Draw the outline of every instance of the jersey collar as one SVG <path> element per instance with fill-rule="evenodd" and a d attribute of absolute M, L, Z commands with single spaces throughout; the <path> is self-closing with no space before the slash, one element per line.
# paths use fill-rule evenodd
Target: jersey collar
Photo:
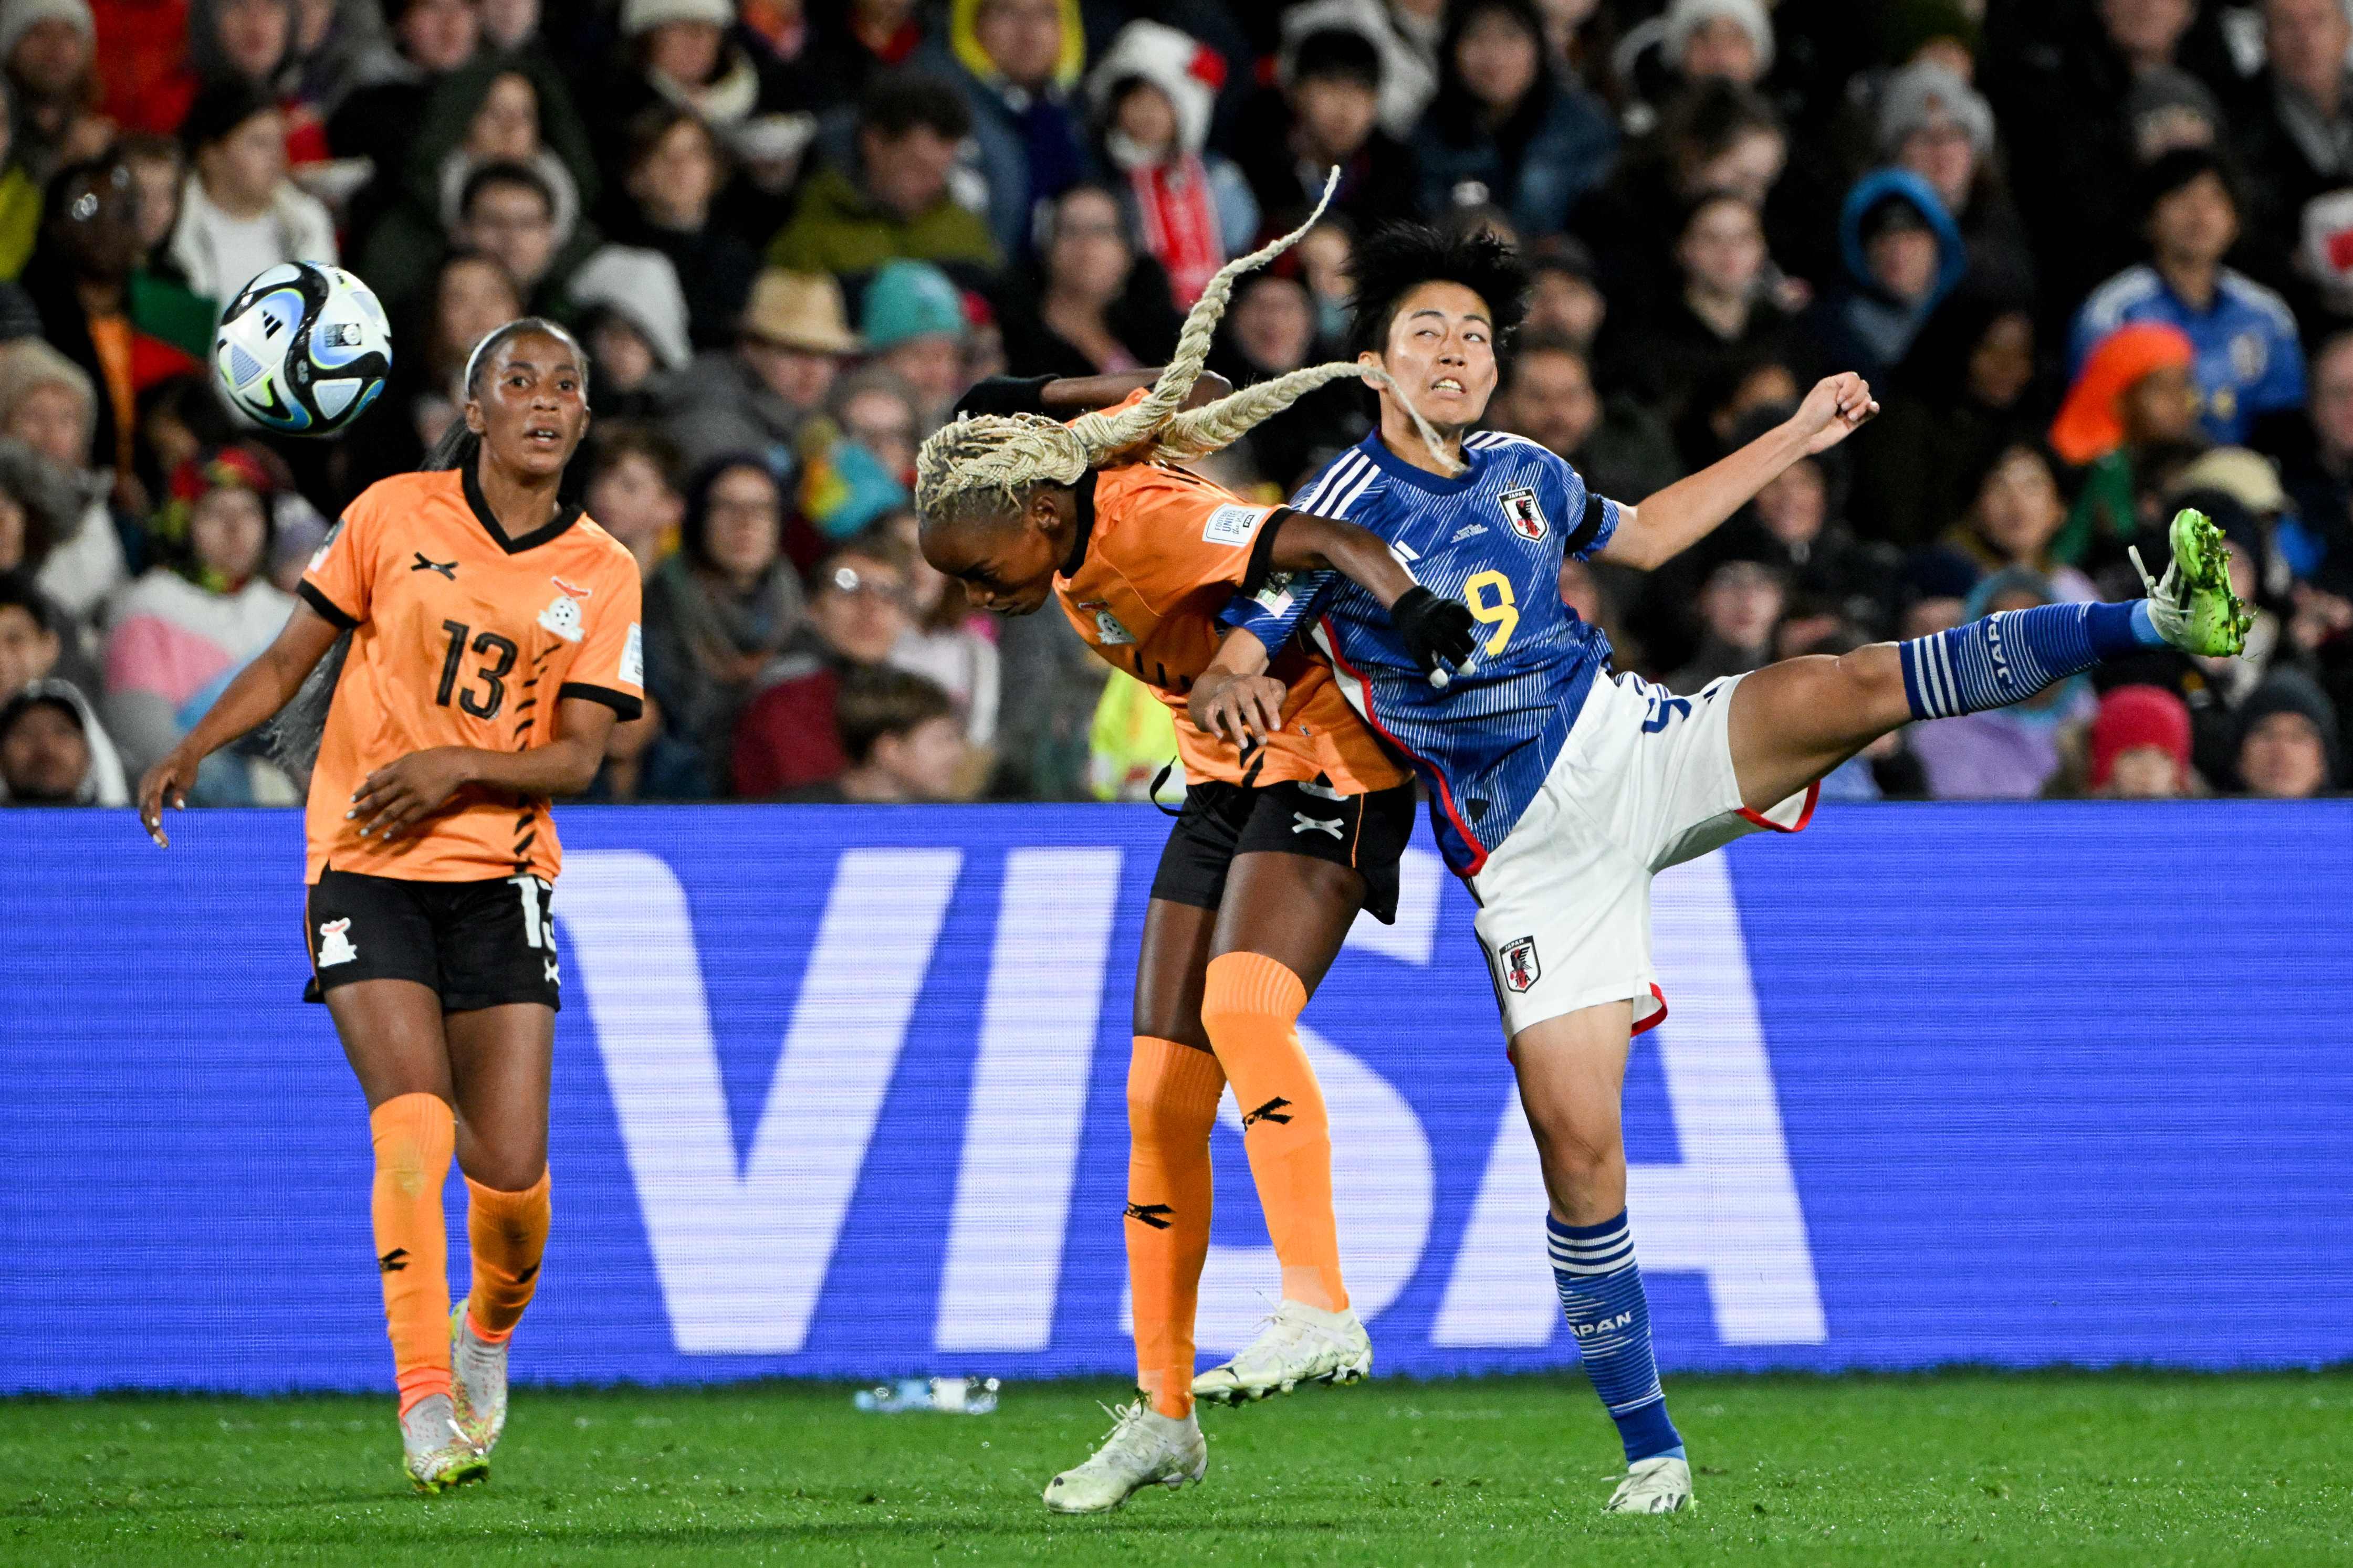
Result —
<path fill-rule="evenodd" d="M 1098 474 L 1093 468 L 1083 473 L 1074 489 L 1077 517 L 1076 535 L 1071 551 L 1060 568 L 1060 575 L 1066 580 L 1074 579 L 1083 564 L 1096 519 L 1095 496 Z"/>
<path fill-rule="evenodd" d="M 470 463 L 460 470 L 464 497 L 472 514 L 488 535 L 508 555 L 518 554 L 555 539 L 567 531 L 581 517 L 582 508 L 575 502 L 560 504 L 555 515 L 547 524 L 521 537 L 511 539 L 503 531 L 480 488 L 474 466 Z"/>
<path fill-rule="evenodd" d="M 1409 463 L 1395 454 L 1384 443 L 1377 427 L 1358 446 L 1383 473 L 1404 483 L 1440 495 L 1458 495 L 1471 489 L 1478 480 L 1482 454 L 1465 444 L 1461 451 L 1466 468 L 1462 475 L 1451 479 L 1433 474 Z"/>

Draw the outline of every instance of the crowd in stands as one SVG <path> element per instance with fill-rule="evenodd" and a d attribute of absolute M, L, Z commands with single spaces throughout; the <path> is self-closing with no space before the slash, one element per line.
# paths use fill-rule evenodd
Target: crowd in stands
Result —
<path fill-rule="evenodd" d="M 1633 502 L 1773 426 L 1819 375 L 1862 372 L 1885 408 L 1852 443 L 1788 471 L 1714 538 L 1653 574 L 1570 563 L 1559 590 L 1634 668 L 1680 691 L 1775 658 L 1922 634 L 1994 609 L 2138 594 L 2129 546 L 2161 572 L 2166 519 L 2186 503 L 2218 520 L 2257 624 L 2242 660 L 2155 656 L 2063 683 L 2021 708 L 1910 728 L 1837 772 L 1831 798 L 2334 794 L 2348 783 L 2340 731 L 2353 670 L 2353 0 L 0 0 L 0 800 L 117 805 L 290 613 L 291 588 L 338 510 L 369 482 L 413 468 L 457 413 L 460 367 L 485 331 L 528 310 L 571 323 L 592 353 L 595 429 L 569 482 L 644 570 L 647 717 L 616 731 L 600 798 L 871 801 L 1141 795 L 1172 752 L 1166 711 L 1092 660 L 1057 612 L 992 623 L 919 557 L 908 488 L 915 448 L 983 375 L 1084 375 L 1155 366 L 1217 267 L 1303 217 L 1335 166 L 1338 197 L 1307 241 L 1237 291 L 1211 365 L 1240 385 L 1336 354 L 1356 237 L 1401 217 L 1496 230 L 1524 247 L 1537 279 L 1489 419 L 1569 458 L 1599 491 Z M 372 284 L 396 322 L 395 374 L 375 409 L 339 441 L 266 440 L 227 411 L 207 374 L 215 319 L 249 277 L 293 258 L 341 261 Z M 1332 384 L 1205 465 L 1223 484 L 1274 500 L 1370 427 L 1363 387 Z M 256 742 L 207 763 L 198 804 L 292 803 L 301 788 Z"/>

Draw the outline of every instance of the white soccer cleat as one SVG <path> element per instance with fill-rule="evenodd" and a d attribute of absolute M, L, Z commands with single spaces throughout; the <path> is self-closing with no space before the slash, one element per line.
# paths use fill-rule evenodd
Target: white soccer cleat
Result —
<path fill-rule="evenodd" d="M 1373 1356 L 1368 1336 L 1351 1308 L 1329 1312 L 1299 1301 L 1282 1301 L 1260 1337 L 1228 1363 L 1198 1374 L 1192 1384 L 1195 1399 L 1236 1405 L 1291 1392 L 1301 1383 L 1351 1384 L 1369 1376 Z"/>
<path fill-rule="evenodd" d="M 486 1458 L 501 1435 L 508 1410 L 508 1346 L 506 1342 L 492 1343 L 480 1339 L 470 1329 L 467 1302 L 461 1300 L 453 1310 L 451 1322 L 451 1363 L 454 1418 L 459 1433 Z"/>
<path fill-rule="evenodd" d="M 458 1427 L 452 1398 L 437 1394 L 420 1401 L 400 1418 L 404 1452 L 404 1471 L 419 1491 L 435 1494 L 488 1478 L 488 1460 Z"/>
<path fill-rule="evenodd" d="M 1192 1412 L 1180 1419 L 1162 1416 L 1142 1398 L 1113 1412 L 1117 1421 L 1101 1447 L 1085 1462 L 1052 1479 L 1042 1496 L 1049 1510 L 1064 1514 L 1099 1513 L 1117 1509 L 1139 1490 L 1155 1484 L 1176 1489 L 1202 1480 L 1207 1466 L 1206 1440 Z"/>
<path fill-rule="evenodd" d="M 1603 1511 L 1623 1513 L 1658 1513 L 1695 1510 L 1690 1468 L 1686 1459 L 1668 1455 L 1635 1461 L 1605 1506 Z"/>

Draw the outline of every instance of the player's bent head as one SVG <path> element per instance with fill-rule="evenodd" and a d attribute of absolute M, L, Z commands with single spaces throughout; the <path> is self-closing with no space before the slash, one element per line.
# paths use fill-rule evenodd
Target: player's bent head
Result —
<path fill-rule="evenodd" d="M 1050 594 L 1055 571 L 1067 560 L 1075 541 L 1078 511 L 1075 487 L 1089 465 L 1066 427 L 1040 416 L 979 416 L 957 421 L 926 441 L 919 455 L 916 496 L 922 552 L 931 566 L 964 584 L 970 603 L 998 614 L 1027 615 L 1040 607 Z"/>
<path fill-rule="evenodd" d="M 1362 363 L 1377 364 L 1396 378 L 1430 419 L 1440 425 L 1465 426 L 1482 417 L 1497 379 L 1496 353 L 1523 320 L 1530 272 L 1514 245 L 1486 231 L 1451 234 L 1427 225 L 1399 224 L 1379 229 L 1361 243 L 1351 263 L 1356 287 L 1351 304 L 1349 348 Z"/>

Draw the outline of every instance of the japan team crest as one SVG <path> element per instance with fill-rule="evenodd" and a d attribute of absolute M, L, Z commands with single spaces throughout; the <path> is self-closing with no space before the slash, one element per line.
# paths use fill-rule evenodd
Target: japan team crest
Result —
<path fill-rule="evenodd" d="M 1525 994 L 1540 977 L 1541 969 L 1533 935 L 1508 942 L 1498 952 L 1504 985 L 1514 994 Z"/>
<path fill-rule="evenodd" d="M 1503 491 L 1497 500 L 1508 525 L 1514 533 L 1532 542 L 1544 540 L 1548 531 L 1548 523 L 1540 505 L 1536 492 L 1533 488 L 1522 487 Z"/>

